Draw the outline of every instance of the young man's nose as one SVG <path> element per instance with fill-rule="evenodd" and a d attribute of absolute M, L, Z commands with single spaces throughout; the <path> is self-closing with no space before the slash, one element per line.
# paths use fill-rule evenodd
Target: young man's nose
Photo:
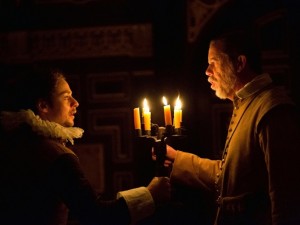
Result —
<path fill-rule="evenodd" d="M 80 106 L 79 105 L 79 103 L 73 96 L 72 98 L 73 102 L 72 105 L 74 105 L 76 107 Z"/>

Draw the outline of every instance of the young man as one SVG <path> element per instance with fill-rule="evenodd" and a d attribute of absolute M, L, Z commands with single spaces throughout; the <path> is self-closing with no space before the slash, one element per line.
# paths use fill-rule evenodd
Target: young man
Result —
<path fill-rule="evenodd" d="M 5 87 L 5 96 L 1 101 L 0 134 L 0 224 L 13 225 L 67 225 L 69 211 L 81 224 L 89 225 L 100 224 L 130 224 L 151 215 L 155 209 L 155 204 L 162 204 L 170 199 L 170 186 L 168 178 L 154 177 L 148 186 L 136 188 L 118 193 L 118 198 L 110 201 L 104 201 L 97 197 L 90 184 L 81 170 L 79 160 L 72 150 L 66 146 L 67 142 L 74 143 L 74 139 L 82 137 L 83 129 L 74 126 L 74 120 L 79 103 L 72 95 L 71 89 L 63 74 L 58 71 L 38 71 L 38 73 L 31 73 Z"/>
<path fill-rule="evenodd" d="M 298 180 L 300 169 L 300 142 L 299 115 L 294 104 L 284 89 L 275 86 L 267 73 L 261 73 L 261 69 L 259 53 L 250 35 L 246 32 L 240 31 L 223 35 L 211 41 L 208 53 L 208 65 L 206 72 L 211 89 L 215 91 L 217 97 L 231 100 L 234 107 L 222 158 L 218 161 L 199 157 L 167 146 L 167 157 L 173 164 L 171 175 L 171 183 L 177 183 L 195 188 L 205 189 L 215 193 L 218 210 L 215 221 L 215 225 L 293 225 L 300 224 L 300 200 L 299 196 L 300 184 Z"/>

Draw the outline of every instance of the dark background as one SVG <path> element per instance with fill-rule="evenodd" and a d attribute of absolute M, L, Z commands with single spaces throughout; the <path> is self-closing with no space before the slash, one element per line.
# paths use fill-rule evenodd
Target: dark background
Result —
<path fill-rule="evenodd" d="M 204 157 L 218 158 L 223 147 L 223 141 L 226 134 L 227 120 L 230 115 L 231 102 L 217 99 L 210 89 L 205 73 L 207 62 L 208 43 L 211 37 L 224 31 L 250 26 L 255 28 L 262 50 L 264 70 L 272 75 L 276 83 L 283 85 L 289 90 L 295 101 L 299 104 L 300 96 L 297 90 L 299 51 L 299 1 L 281 0 L 142 0 L 0 0 L 0 47 L 1 79 L 9 79 L 16 74 L 36 65 L 58 67 L 67 74 L 75 97 L 80 103 L 76 126 L 82 127 L 85 131 L 84 137 L 76 142 L 74 149 L 82 159 L 83 166 L 97 191 L 107 197 L 113 197 L 117 191 L 148 184 L 154 173 L 154 164 L 151 159 L 151 144 L 144 140 L 135 137 L 133 123 L 133 107 L 142 107 L 142 102 L 145 97 L 149 101 L 152 114 L 152 123 L 164 126 L 162 96 L 166 96 L 173 108 L 175 100 L 179 94 L 183 104 L 183 122 L 185 138 L 179 145 L 184 151 L 189 151 Z M 176 220 L 177 224 L 186 224 L 189 217 L 189 225 L 201 218 L 203 224 L 210 219 L 210 205 L 206 202 L 205 193 L 194 192 L 181 187 L 176 196 L 180 203 L 163 212 L 167 214 L 179 211 L 184 215 Z M 110 42 L 103 44 L 100 37 L 99 42 L 112 51 L 99 50 L 92 54 L 93 48 L 89 49 L 84 43 L 93 43 L 89 38 L 88 28 L 99 34 L 107 28 L 111 31 L 104 35 Z M 72 44 L 69 52 L 59 49 L 56 44 L 56 38 L 64 35 L 65 45 Z M 135 40 L 126 42 L 131 49 L 121 46 L 114 48 L 124 33 Z M 135 26 L 145 27 L 149 30 L 135 30 Z"/>

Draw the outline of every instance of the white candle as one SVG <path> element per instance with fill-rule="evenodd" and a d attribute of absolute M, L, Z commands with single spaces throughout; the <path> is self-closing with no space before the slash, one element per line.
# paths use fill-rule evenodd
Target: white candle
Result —
<path fill-rule="evenodd" d="M 174 128 L 180 128 L 182 120 L 182 113 L 181 106 L 181 102 L 179 98 L 180 97 L 178 97 L 175 104 L 174 111 Z"/>
<path fill-rule="evenodd" d="M 134 108 L 134 125 L 135 129 L 141 129 L 141 123 L 140 116 L 140 112 L 139 108 Z"/>
<path fill-rule="evenodd" d="M 164 96 L 163 98 L 164 108 L 164 114 L 165 126 L 170 125 L 172 125 L 171 110 L 170 106 L 167 102 L 167 100 Z"/>
<path fill-rule="evenodd" d="M 144 102 L 143 114 L 144 120 L 144 129 L 147 131 L 151 131 L 151 113 L 149 109 L 148 103 L 145 97 Z"/>

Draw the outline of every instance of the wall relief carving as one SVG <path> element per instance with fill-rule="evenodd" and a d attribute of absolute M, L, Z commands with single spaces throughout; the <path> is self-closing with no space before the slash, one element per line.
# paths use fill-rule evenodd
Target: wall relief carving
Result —
<path fill-rule="evenodd" d="M 187 40 L 190 44 L 197 40 L 198 34 L 199 34 L 201 30 L 205 25 L 220 8 L 226 3 L 230 1 L 231 0 L 187 0 Z"/>
<path fill-rule="evenodd" d="M 88 58 L 101 57 L 125 56 L 134 57 L 152 57 L 152 28 L 151 24 L 134 24 L 132 25 L 124 25 L 100 27 L 84 28 L 73 29 L 25 31 L 20 31 L 8 33 L 0 34 L 0 61 L 6 62 L 9 61 L 15 62 L 61 59 Z"/>

